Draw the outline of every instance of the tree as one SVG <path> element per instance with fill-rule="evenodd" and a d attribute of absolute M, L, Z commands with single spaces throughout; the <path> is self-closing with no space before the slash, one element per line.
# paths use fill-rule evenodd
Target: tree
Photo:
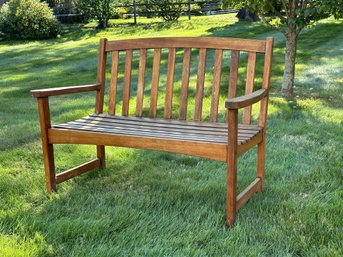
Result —
<path fill-rule="evenodd" d="M 113 13 L 114 12 L 112 2 L 114 1 L 108 0 L 75 0 L 75 4 L 76 6 L 81 12 L 83 14 L 88 18 L 93 18 L 97 20 L 98 26 L 100 28 L 104 28 L 108 27 L 108 22 L 110 18 Z"/>
<path fill-rule="evenodd" d="M 247 8 L 255 13 L 269 26 L 283 33 L 286 39 L 285 64 L 282 88 L 282 92 L 284 96 L 292 96 L 293 92 L 295 69 L 295 65 L 297 45 L 297 40 L 300 33 L 304 27 L 312 25 L 319 20 L 333 15 L 338 18 L 343 16 L 343 0 L 260 0 L 226 0 L 227 4 L 232 5 L 238 8 Z"/>

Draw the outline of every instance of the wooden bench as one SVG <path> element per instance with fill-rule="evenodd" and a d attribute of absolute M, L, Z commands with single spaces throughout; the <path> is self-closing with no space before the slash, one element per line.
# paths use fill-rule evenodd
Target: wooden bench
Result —
<path fill-rule="evenodd" d="M 226 223 L 229 227 L 234 224 L 236 212 L 254 193 L 263 191 L 266 141 L 266 122 L 272 58 L 273 39 L 255 40 L 228 38 L 159 38 L 110 41 L 101 38 L 99 52 L 96 84 L 71 87 L 32 90 L 31 95 L 37 98 L 39 114 L 47 191 L 51 192 L 57 190 L 55 185 L 94 168 L 105 168 L 105 146 L 115 146 L 156 150 L 191 155 L 227 163 Z M 51 125 L 48 97 L 57 95 L 86 92 L 95 90 L 95 112 L 87 117 L 57 125 Z M 55 173 L 53 144 L 81 144 L 96 145 L 97 158 L 87 163 L 58 174 Z M 237 167 L 237 159 L 240 154 L 257 145 L 257 177 L 240 195 L 236 195 Z M 107 53 L 111 53 L 108 113 L 104 113 L 104 102 Z M 261 55 L 263 70 L 261 76 L 259 89 L 254 91 L 256 61 Z M 259 102 L 260 108 L 255 124 L 252 123 L 252 104 Z M 246 58 L 243 81 L 238 79 L 241 58 Z M 207 91 L 210 111 L 203 118 L 203 103 Z M 228 87 L 221 83 L 221 77 L 226 75 L 221 67 L 230 66 L 227 72 Z M 165 64 L 166 81 L 162 84 L 160 80 L 161 64 Z M 243 85 L 242 96 L 236 96 L 238 81 Z M 214 75 L 208 89 L 205 78 L 209 73 Z M 189 81 L 192 73 L 195 78 L 193 84 Z M 190 102 L 194 103 L 194 109 L 187 108 Z M 220 98 L 220 91 L 226 92 L 224 98 Z M 191 83 L 194 89 L 193 94 L 189 93 Z M 175 75 L 179 77 L 180 83 L 175 83 Z M 150 66 L 152 76 L 146 76 Z M 132 76 L 135 65 L 137 77 Z M 218 123 L 218 113 L 223 117 Z M 193 61 L 198 65 L 191 65 L 191 56 Z M 163 100 L 157 101 L 161 95 Z M 183 62 L 176 62 L 179 58 Z M 207 72 L 209 66 L 212 71 Z M 152 65 L 148 66 L 150 60 Z M 227 58 L 225 62 L 223 56 Z"/>

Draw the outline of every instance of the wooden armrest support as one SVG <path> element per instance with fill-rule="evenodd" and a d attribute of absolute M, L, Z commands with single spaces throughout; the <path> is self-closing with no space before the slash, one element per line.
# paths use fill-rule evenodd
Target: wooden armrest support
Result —
<path fill-rule="evenodd" d="M 237 97 L 230 99 L 226 100 L 225 105 L 227 109 L 237 109 L 245 107 L 253 104 L 264 98 L 264 97 L 268 95 L 268 90 L 266 89 L 260 89 L 250 94 L 244 95 L 246 96 Z"/>
<path fill-rule="evenodd" d="M 46 97 L 60 95 L 65 94 L 78 93 L 82 92 L 95 91 L 100 89 L 100 85 L 98 84 L 93 84 L 91 85 L 85 85 L 66 87 L 61 87 L 45 89 L 31 90 L 30 92 L 31 96 L 39 98 L 40 97 Z"/>

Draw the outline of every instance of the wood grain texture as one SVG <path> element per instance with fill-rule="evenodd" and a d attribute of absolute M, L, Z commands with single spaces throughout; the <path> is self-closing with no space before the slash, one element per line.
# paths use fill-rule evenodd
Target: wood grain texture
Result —
<path fill-rule="evenodd" d="M 258 191 L 261 192 L 262 192 L 264 188 L 265 172 L 265 168 L 266 152 L 266 148 L 265 131 L 265 127 L 261 133 L 262 138 L 263 137 L 261 141 L 258 145 L 257 150 L 257 178 L 258 176 L 261 180 L 260 186 Z"/>
<path fill-rule="evenodd" d="M 226 100 L 225 106 L 229 109 L 237 109 L 251 105 L 266 97 L 268 94 L 268 89 L 260 89 L 250 94 L 238 97 L 233 98 Z"/>
<path fill-rule="evenodd" d="M 234 38 L 206 37 L 165 37 L 163 38 L 155 38 L 133 39 L 125 40 L 109 41 L 106 47 L 106 51 L 124 50 L 131 49 L 140 49 L 144 48 L 148 49 L 163 48 L 168 48 L 172 47 L 177 48 L 208 48 L 219 49 L 236 50 L 258 52 L 265 52 L 265 40 L 243 39 Z"/>
<path fill-rule="evenodd" d="M 211 102 L 210 117 L 210 121 L 213 122 L 217 122 L 218 109 L 219 103 L 220 85 L 221 75 L 222 63 L 223 51 L 219 49 L 220 50 L 216 49 L 218 50 L 215 50 L 214 69 L 213 81 L 212 86 L 212 97 Z"/>
<path fill-rule="evenodd" d="M 109 93 L 109 114 L 114 115 L 115 115 L 116 111 L 116 105 L 117 87 L 118 75 L 119 57 L 119 53 L 118 51 L 114 51 L 112 52 L 111 69 L 110 90 Z"/>
<path fill-rule="evenodd" d="M 127 50 L 126 53 L 125 67 L 124 74 L 123 96 L 122 105 L 122 115 L 124 116 L 128 116 L 129 112 L 130 89 L 131 83 L 132 67 L 132 63 L 133 51 L 131 50 Z"/>
<path fill-rule="evenodd" d="M 61 129 L 49 129 L 49 136 L 51 143 L 68 144 L 101 144 L 111 146 L 116 146 L 147 149 L 178 153 L 186 154 L 210 159 L 225 162 L 226 160 L 226 144 L 222 144 L 206 142 L 197 142 L 182 140 L 155 138 L 151 138 L 136 136 L 128 136 L 112 134 L 90 132 L 86 131 L 80 131 Z"/>
<path fill-rule="evenodd" d="M 203 102 L 204 84 L 205 80 L 206 64 L 206 48 L 201 48 L 203 49 L 199 49 L 198 64 L 197 79 L 196 86 L 195 103 L 194 120 L 199 122 L 202 118 L 202 108 Z"/>
<path fill-rule="evenodd" d="M 255 75 L 256 59 L 256 53 L 254 52 L 249 52 L 248 55 L 247 74 L 246 80 L 245 95 L 247 95 L 253 92 Z M 250 124 L 251 120 L 251 116 L 252 106 L 248 106 L 244 108 L 243 112 L 242 123 L 245 124 Z"/>
<path fill-rule="evenodd" d="M 169 119 L 172 117 L 172 104 L 173 90 L 174 78 L 175 70 L 176 50 L 175 48 L 169 48 L 168 59 L 168 69 L 166 87 L 166 92 L 164 110 L 164 118 Z"/>
<path fill-rule="evenodd" d="M 160 73 L 160 66 L 161 54 L 161 50 L 159 47 L 158 49 L 154 49 L 154 58 L 153 63 L 152 80 L 151 90 L 150 105 L 150 117 L 154 118 L 155 116 L 156 118 L 157 110 L 158 90 L 158 89 Z"/>
<path fill-rule="evenodd" d="M 184 121 L 187 117 L 187 112 L 188 96 L 189 78 L 190 74 L 191 54 L 191 48 L 185 48 L 184 51 L 183 63 L 182 76 L 181 88 L 180 101 L 180 108 L 179 119 Z"/>
<path fill-rule="evenodd" d="M 82 174 L 86 172 L 96 168 L 100 166 L 100 161 L 99 159 L 95 159 L 86 163 L 73 168 L 63 172 L 57 174 L 56 179 L 56 183 L 58 184 L 77 176 Z"/>
<path fill-rule="evenodd" d="M 146 49 L 141 49 L 140 52 L 140 57 L 138 75 L 137 93 L 136 108 L 136 116 L 141 118 L 142 114 L 143 107 L 144 89 L 145 80 L 146 62 L 147 53 Z"/>
<path fill-rule="evenodd" d="M 264 187 L 265 175 L 265 170 L 266 148 L 266 130 L 267 122 L 268 100 L 268 95 L 263 99 L 261 101 L 260 108 L 260 112 L 258 124 L 262 129 L 262 142 L 258 144 L 257 163 L 257 177 L 261 178 L 261 182 L 260 191 L 262 191 Z M 266 38 L 266 47 L 264 65 L 263 79 L 263 83 L 262 88 L 268 90 L 270 85 L 270 81 L 272 66 L 273 45 L 274 41 L 273 38 Z"/>
<path fill-rule="evenodd" d="M 56 191 L 55 167 L 54 158 L 54 152 L 53 145 L 49 142 L 48 131 L 51 127 L 51 122 L 49 106 L 48 97 L 41 97 L 37 99 L 38 103 L 39 121 L 40 119 L 41 136 L 43 155 L 45 171 L 45 179 L 47 191 L 50 193 Z"/>
<path fill-rule="evenodd" d="M 238 195 L 237 198 L 236 210 L 238 210 L 251 198 L 253 194 L 259 192 L 259 188 L 261 187 L 261 180 L 260 178 L 256 178 L 253 182 Z"/>
<path fill-rule="evenodd" d="M 55 125 L 54 128 L 69 129 L 102 133 L 129 135 L 156 138 L 167 138 L 182 139 L 192 141 L 217 142 L 225 144 L 227 141 L 227 128 L 216 128 L 216 129 L 204 127 L 198 128 L 194 126 L 190 127 L 185 127 L 181 125 L 177 126 L 173 124 L 140 122 L 133 122 L 128 124 L 123 121 L 103 119 L 100 121 L 81 119 L 79 120 L 73 121 L 63 124 Z M 238 144 L 242 144 L 254 138 L 260 131 L 254 130 L 249 130 L 238 128 Z"/>
<path fill-rule="evenodd" d="M 240 51 L 237 51 L 235 50 L 231 52 L 231 57 L 230 74 L 229 83 L 228 98 L 234 98 L 236 95 L 237 84 L 238 76 L 238 72 L 240 55 Z"/>
<path fill-rule="evenodd" d="M 100 90 L 100 85 L 98 84 L 94 84 L 90 85 L 82 85 L 78 86 L 62 87 L 43 89 L 31 90 L 30 92 L 31 96 L 36 97 L 44 97 L 61 95 L 66 94 L 79 93 L 84 92 L 95 91 Z"/>
<path fill-rule="evenodd" d="M 227 160 L 227 165 L 226 194 L 226 224 L 228 227 L 232 227 L 235 221 L 236 213 L 236 201 L 237 179 L 237 160 L 238 156 L 237 152 L 238 144 L 237 146 L 238 130 L 238 110 L 237 109 L 233 110 L 228 110 L 228 137 Z"/>
<path fill-rule="evenodd" d="M 267 38 L 266 41 L 266 48 L 264 64 L 263 81 L 262 88 L 267 89 L 269 88 L 272 66 L 273 45 L 274 39 L 272 38 Z M 261 101 L 260 107 L 259 126 L 264 127 L 266 127 L 267 119 L 268 99 L 268 95 L 266 98 Z"/>
<path fill-rule="evenodd" d="M 96 97 L 95 113 L 102 113 L 103 111 L 104 100 L 105 84 L 106 66 L 107 54 L 105 50 L 108 41 L 104 38 L 100 39 L 99 49 L 98 60 L 98 64 L 97 75 L 96 84 L 99 84 L 100 86 L 99 90 L 97 90 Z"/>

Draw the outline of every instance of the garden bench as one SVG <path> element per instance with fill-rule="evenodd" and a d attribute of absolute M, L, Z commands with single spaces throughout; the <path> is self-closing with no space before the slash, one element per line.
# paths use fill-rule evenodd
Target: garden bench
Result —
<path fill-rule="evenodd" d="M 245 204 L 252 195 L 263 190 L 266 141 L 266 124 L 272 57 L 273 39 L 257 40 L 226 38 L 174 38 L 158 38 L 109 41 L 105 39 L 100 39 L 96 84 L 70 87 L 32 90 L 31 95 L 37 98 L 39 114 L 47 191 L 51 192 L 57 190 L 55 185 L 92 169 L 105 167 L 105 146 L 115 146 L 156 150 L 190 155 L 227 163 L 226 196 L 226 223 L 229 227 L 234 224 L 236 211 Z M 48 97 L 57 95 L 86 92 L 95 90 L 95 112 L 85 118 L 51 126 Z M 58 174 L 55 173 L 53 144 L 80 144 L 95 145 L 97 150 L 97 158 L 87 163 Z M 238 197 L 236 193 L 237 169 L 237 157 L 257 144 L 257 177 Z M 111 53 L 108 113 L 104 113 L 104 102 L 107 53 Z M 260 89 L 254 91 L 254 85 L 257 80 L 256 59 L 262 57 Z M 205 86 L 206 63 L 211 62 L 213 77 L 209 90 Z M 221 83 L 222 73 L 224 77 L 223 63 L 230 64 L 230 71 L 227 71 L 228 85 Z M 203 101 L 207 92 L 210 109 L 207 116 L 203 117 Z M 243 70 L 245 79 L 239 80 L 240 61 L 244 57 L 248 61 Z M 254 125 L 252 117 L 252 105 L 259 102 L 258 116 Z M 147 83 L 147 74 L 150 54 L 152 63 L 151 83 Z M 165 58 L 166 81 L 161 83 L 160 75 Z M 193 94 L 189 93 L 190 89 L 190 76 L 196 73 Z M 243 82 L 243 95 L 237 96 L 238 81 Z M 181 83 L 174 83 L 175 75 L 179 76 Z M 218 120 L 221 113 L 219 107 L 223 107 L 223 118 Z M 194 103 L 194 109 L 187 108 L 190 102 Z M 225 92 L 224 99 L 219 96 L 221 91 Z M 137 75 L 136 80 L 132 77 L 134 69 Z M 224 63 L 223 52 L 229 61 Z M 191 56 L 197 65 L 191 65 Z M 158 102 L 159 95 L 165 98 Z M 213 60 L 206 58 L 212 54 Z M 119 64 L 123 64 L 122 73 Z M 179 65 L 177 59 L 183 60 Z M 137 65 L 132 65 L 136 59 Z"/>

